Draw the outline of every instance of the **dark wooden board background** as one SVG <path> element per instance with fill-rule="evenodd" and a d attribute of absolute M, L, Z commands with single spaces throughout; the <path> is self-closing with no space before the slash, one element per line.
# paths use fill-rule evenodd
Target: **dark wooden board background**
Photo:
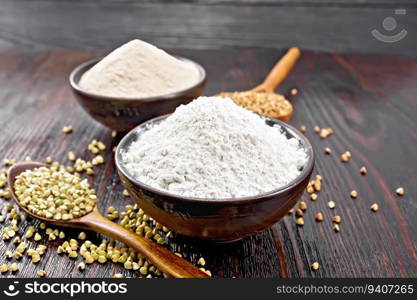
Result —
<path fill-rule="evenodd" d="M 292 125 L 304 124 L 309 128 L 307 134 L 318 153 L 315 174 L 323 175 L 323 188 L 317 202 L 311 202 L 305 194 L 302 199 L 310 206 L 305 215 L 305 227 L 297 227 L 292 216 L 287 216 L 270 229 L 244 240 L 229 244 L 213 244 L 176 236 L 170 246 L 172 250 L 183 253 L 185 257 L 195 263 L 200 256 L 204 256 L 210 269 L 216 277 L 380 277 L 390 276 L 417 277 L 416 249 L 417 245 L 416 165 L 417 161 L 417 61 L 386 56 L 322 54 L 305 51 L 291 74 L 278 90 L 284 94 L 294 87 L 299 88 L 299 94 L 292 99 L 295 109 Z M 102 139 L 109 147 L 106 156 L 106 163 L 93 178 L 100 200 L 99 206 L 102 211 L 111 204 L 119 208 L 131 202 L 121 195 L 123 188 L 115 170 L 111 148 L 118 142 L 110 137 L 111 131 L 92 120 L 78 105 L 71 94 L 67 78 L 71 69 L 88 58 L 100 54 L 74 51 L 25 52 L 2 50 L 0 54 L 0 158 L 24 159 L 27 155 L 36 160 L 42 160 L 49 155 L 62 162 L 66 162 L 66 152 L 73 149 L 79 155 L 88 158 L 87 145 L 91 139 Z M 283 51 L 275 49 L 231 49 L 227 50 L 178 50 L 174 52 L 201 62 L 207 69 L 209 79 L 205 95 L 210 95 L 222 91 L 247 89 L 259 83 Z M 20 271 L 14 276 L 29 277 L 36 276 L 36 270 L 45 269 L 50 277 L 109 277 L 118 271 L 130 276 L 138 276 L 111 263 L 90 265 L 82 274 L 76 268 L 77 263 L 56 253 L 58 242 L 42 241 L 48 245 L 47 253 L 38 265 L 34 265 L 25 256 L 20 262 Z M 333 128 L 335 134 L 323 141 L 311 131 L 314 125 Z M 331 230 L 331 217 L 336 214 L 342 217 L 341 231 L 337 234 Z M 0 241 L 0 264 L 5 263 L 4 252 L 15 247 L 12 243 Z M 352 151 L 352 160 L 346 164 L 339 162 L 339 155 L 346 150 Z M 74 133 L 66 136 L 61 132 L 63 125 L 74 125 Z M 26 220 L 19 225 L 21 234 L 28 225 L 38 224 L 35 220 Z M 314 215 L 320 211 L 324 214 L 325 222 L 318 224 L 314 220 Z M 404 197 L 395 196 L 395 188 L 402 186 L 407 190 Z M 379 204 L 381 210 L 373 214 L 369 208 L 374 201 Z M 321 267 L 317 272 L 312 272 L 309 265 L 317 260 Z M 359 197 L 355 200 L 350 199 L 349 193 L 353 188 L 359 191 Z M 325 156 L 322 149 L 327 146 L 333 148 L 333 155 Z M 359 169 L 364 164 L 368 169 L 368 176 L 360 176 Z M 330 200 L 336 201 L 336 209 L 330 210 L 326 204 Z M 3 215 L 6 201 L 0 199 L 0 208 Z M 76 236 L 76 231 L 66 230 L 69 236 Z M 89 233 L 90 238 L 97 239 L 94 234 Z"/>
<path fill-rule="evenodd" d="M 83 50 L 112 49 L 134 38 L 140 38 L 165 48 L 217 49 L 234 47 L 283 48 L 295 46 L 317 51 L 352 53 L 371 53 L 400 54 L 417 58 L 417 40 L 415 36 L 417 32 L 417 2 L 413 0 L 221 0 L 98 0 L 94 1 L 82 0 L 0 0 L 0 47 L 41 50 L 58 49 L 76 49 Z M 370 34 L 374 28 L 387 35 L 393 35 L 403 29 L 408 30 L 408 37 L 396 43 L 384 43 L 377 40 Z M 387 17 L 395 17 L 399 26 L 392 32 L 383 31 L 382 22 Z M 394 14 L 394 9 L 406 9 L 407 14 L 398 16 Z"/>

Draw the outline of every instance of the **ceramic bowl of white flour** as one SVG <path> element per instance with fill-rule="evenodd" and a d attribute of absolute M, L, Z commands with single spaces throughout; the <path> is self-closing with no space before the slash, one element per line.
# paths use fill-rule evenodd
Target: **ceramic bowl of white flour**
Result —
<path fill-rule="evenodd" d="M 181 234 L 202 239 L 223 242 L 237 240 L 270 227 L 284 216 L 295 204 L 307 186 L 314 166 L 314 151 L 306 137 L 296 129 L 289 125 L 274 119 L 264 118 L 235 105 L 231 100 L 212 97 L 201 97 L 187 105 L 180 106 L 173 114 L 155 118 L 138 126 L 126 135 L 118 145 L 115 155 L 116 165 L 120 178 L 132 197 L 144 211 L 160 223 Z"/>
<path fill-rule="evenodd" d="M 195 69 L 198 76 L 197 80 L 188 87 L 179 89 L 174 92 L 157 96 L 143 97 L 133 97 L 129 98 L 118 96 L 111 96 L 103 95 L 83 89 L 80 85 L 80 80 L 84 74 L 99 62 L 102 58 L 93 59 L 78 66 L 72 71 L 69 77 L 69 82 L 76 99 L 82 107 L 92 118 L 106 126 L 121 132 L 125 132 L 132 129 L 139 124 L 152 118 L 165 114 L 173 112 L 177 106 L 188 103 L 203 93 L 206 81 L 206 73 L 204 68 L 198 63 L 184 57 L 174 56 L 179 60 L 185 63 Z"/>

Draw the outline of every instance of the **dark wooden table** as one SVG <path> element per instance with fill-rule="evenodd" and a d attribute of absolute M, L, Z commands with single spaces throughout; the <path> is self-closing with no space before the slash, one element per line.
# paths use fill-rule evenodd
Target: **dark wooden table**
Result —
<path fill-rule="evenodd" d="M 390 276 L 409 277 L 417 276 L 416 249 L 417 245 L 416 206 L 417 187 L 417 61 L 399 57 L 323 54 L 304 52 L 302 58 L 279 91 L 288 95 L 289 88 L 297 87 L 299 94 L 291 99 L 296 110 L 291 124 L 298 126 L 304 123 L 308 129 L 307 133 L 317 152 L 316 173 L 323 177 L 323 187 L 317 202 L 311 202 L 306 194 L 302 199 L 308 205 L 304 227 L 297 227 L 292 216 L 287 216 L 270 229 L 244 240 L 228 244 L 214 244 L 176 236 L 170 245 L 172 250 L 183 253 L 185 257 L 195 263 L 200 256 L 204 256 L 211 271 L 217 277 L 378 277 Z M 69 88 L 67 77 L 72 68 L 96 54 L 64 51 L 33 53 L 20 53 L 0 50 L 0 129 L 0 157 L 21 160 L 28 156 L 35 160 L 42 160 L 49 155 L 62 162 L 66 162 L 67 151 L 73 150 L 83 157 L 90 157 L 85 148 L 92 138 L 103 140 L 109 147 L 105 157 L 107 162 L 93 178 L 100 200 L 100 209 L 104 211 L 110 204 L 119 208 L 132 202 L 121 195 L 123 188 L 115 170 L 111 148 L 118 142 L 110 136 L 111 131 L 92 120 L 76 103 Z M 207 96 L 222 91 L 247 89 L 261 81 L 266 73 L 283 51 L 279 50 L 242 49 L 238 50 L 177 50 L 176 53 L 188 56 L 202 63 L 208 70 Z M 45 269 L 49 277 L 109 277 L 118 271 L 128 276 L 138 276 L 134 272 L 126 271 L 121 266 L 110 263 L 104 265 L 92 264 L 82 273 L 76 269 L 77 263 L 55 252 L 60 240 L 52 242 L 41 241 L 49 246 L 46 255 L 37 266 L 24 257 L 20 262 L 20 271 L 14 276 L 21 277 L 36 276 L 36 270 Z M 334 135 L 322 141 L 312 130 L 313 125 L 333 128 Z M 16 247 L 10 242 L 0 241 L 0 264 L 5 262 L 4 253 Z M 332 230 L 331 217 L 336 214 L 342 217 L 339 234 Z M 340 162 L 339 155 L 347 149 L 352 153 L 351 162 L 344 164 Z M 37 221 L 29 219 L 19 225 L 21 235 L 29 225 L 38 225 Z M 74 125 L 74 133 L 67 135 L 62 134 L 62 127 L 70 124 Z M 396 196 L 395 189 L 402 185 L 407 193 L 402 197 Z M 313 216 L 320 211 L 324 216 L 324 222 L 316 223 Z M 357 200 L 350 199 L 349 194 L 353 188 L 360 192 Z M 380 208 L 376 214 L 370 211 L 371 203 L 378 203 Z M 362 177 L 358 170 L 364 164 L 369 173 Z M 333 155 L 324 155 L 323 147 L 332 147 Z M 321 268 L 315 272 L 309 268 L 316 260 Z M 333 211 L 326 206 L 329 200 L 335 201 L 336 207 Z M 0 199 L 0 208 L 3 216 L 7 202 Z M 66 230 L 69 237 L 78 235 L 76 231 Z M 89 233 L 89 238 L 98 239 L 93 233 Z"/>

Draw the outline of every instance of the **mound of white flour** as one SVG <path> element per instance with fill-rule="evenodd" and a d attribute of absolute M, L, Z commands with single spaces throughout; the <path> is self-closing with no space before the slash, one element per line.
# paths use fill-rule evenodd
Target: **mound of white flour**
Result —
<path fill-rule="evenodd" d="M 200 76 L 197 69 L 191 64 L 181 61 L 162 50 L 150 44 L 140 40 L 132 40 L 113 51 L 83 75 L 79 84 L 82 89 L 97 94 L 107 96 L 127 98 L 139 98 L 157 96 L 171 93 L 186 89 L 196 84 Z"/>
<path fill-rule="evenodd" d="M 236 105 L 232 100 L 215 97 L 200 97 L 187 105 L 178 107 L 175 112 L 163 122 L 153 127 L 140 136 L 122 156 L 128 170 L 136 179 L 153 187 L 179 195 L 202 198 L 229 198 L 251 196 L 272 191 L 287 184 L 299 175 L 300 169 L 306 162 L 307 156 L 304 150 L 299 147 L 299 141 L 293 138 L 288 140 L 279 127 L 270 127 L 257 115 Z"/>

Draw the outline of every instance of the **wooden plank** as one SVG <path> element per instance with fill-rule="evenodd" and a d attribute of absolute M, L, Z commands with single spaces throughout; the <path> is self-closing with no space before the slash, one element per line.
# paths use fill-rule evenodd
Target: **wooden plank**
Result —
<path fill-rule="evenodd" d="M 417 29 L 417 19 L 412 17 L 417 13 L 416 3 L 404 7 L 378 5 L 350 6 L 338 6 L 325 3 L 317 6 L 306 3 L 273 5 L 270 1 L 256 5 L 248 1 L 235 6 L 228 2 L 201 1 L 196 4 L 187 2 L 171 3 L 161 3 L 157 1 L 145 2 L 101 1 L 103 2 L 41 0 L 23 1 L 3 0 L 0 9 L 0 47 L 15 47 L 26 50 L 46 50 L 52 48 L 100 50 L 113 48 L 133 38 L 143 39 L 165 48 L 180 48 L 213 49 L 236 47 L 275 47 L 282 48 L 296 45 L 305 49 L 330 52 L 389 53 L 416 56 L 417 40 L 411 37 L 412 32 Z M 372 29 L 377 29 L 390 36 L 404 29 L 409 31 L 409 36 L 395 44 L 379 42 L 371 34 Z M 387 32 L 382 28 L 382 22 L 386 17 L 394 16 L 394 8 L 407 8 L 407 14 L 403 16 L 396 16 L 398 27 L 393 33 Z"/>
<path fill-rule="evenodd" d="M 295 109 L 293 125 L 305 124 L 308 128 L 307 134 L 317 153 L 316 174 L 323 175 L 323 188 L 316 202 L 311 202 L 305 194 L 302 199 L 308 204 L 304 228 L 296 227 L 293 216 L 287 216 L 270 229 L 244 240 L 229 244 L 214 244 L 176 236 L 170 245 L 172 250 L 183 253 L 185 257 L 194 263 L 203 255 L 209 269 L 218 277 L 408 277 L 417 277 L 417 265 L 415 249 L 417 234 L 415 223 L 417 208 L 415 203 L 417 176 L 415 171 L 417 142 L 416 133 L 417 62 L 409 59 L 383 56 L 320 54 L 305 52 L 291 74 L 278 90 L 285 93 L 295 86 L 300 93 L 292 99 Z M 84 113 L 74 100 L 67 82 L 67 76 L 72 68 L 94 55 L 86 52 L 57 51 L 37 53 L 25 53 L 13 51 L 0 51 L 0 124 L 2 131 L 0 138 L 0 159 L 8 157 L 23 159 L 28 156 L 35 160 L 42 160 L 49 155 L 62 162 L 67 162 L 66 154 L 69 149 L 86 158 L 91 156 L 85 148 L 91 139 L 100 138 L 110 147 L 105 155 L 106 163 L 92 179 L 100 199 L 100 208 L 103 212 L 110 204 L 119 209 L 132 201 L 122 196 L 123 187 L 115 172 L 111 149 L 118 142 L 110 137 L 110 130 L 95 122 Z M 200 62 L 207 68 L 209 78 L 206 94 L 211 95 L 223 91 L 247 89 L 259 83 L 283 51 L 275 49 L 241 49 L 237 50 L 176 50 L 177 54 L 184 55 Z M 33 277 L 37 269 L 45 269 L 50 277 L 109 277 L 118 272 L 131 276 L 138 275 L 115 264 L 93 264 L 81 273 L 75 268 L 80 259 L 73 261 L 55 254 L 59 241 L 41 241 L 49 247 L 39 265 L 33 265 L 26 256 L 20 262 L 20 272 L 6 276 Z M 315 125 L 334 128 L 334 135 L 322 141 L 311 129 Z M 336 214 L 342 216 L 341 231 L 337 234 L 331 230 L 331 217 Z M 0 241 L 0 264 L 5 262 L 4 251 L 16 249 L 11 242 Z M 352 151 L 352 160 L 346 164 L 339 162 L 339 155 L 346 150 Z M 25 220 L 18 226 L 21 235 L 29 225 L 37 225 L 36 220 Z M 75 129 L 71 135 L 62 135 L 61 128 L 71 123 Z M 326 220 L 318 225 L 314 220 L 314 215 L 321 210 Z M 406 195 L 402 198 L 395 195 L 395 187 L 405 186 Z M 5 216 L 8 202 L 0 199 L 0 213 Z M 369 208 L 374 201 L 379 204 L 381 210 L 373 214 Z M 309 267 L 314 260 L 320 263 L 320 269 L 314 273 Z M 360 196 L 354 200 L 348 196 L 352 189 L 358 190 Z M 359 174 L 359 169 L 363 164 L 369 169 L 365 177 Z M 327 146 L 333 149 L 332 155 L 326 156 L 322 149 Z M 88 232 L 88 238 L 98 242 L 101 237 Z M 331 199 L 337 203 L 333 211 L 326 206 Z M 77 231 L 65 230 L 68 237 L 77 237 Z M 30 248 L 38 244 L 30 240 Z"/>
<path fill-rule="evenodd" d="M 326 0 L 169 0 L 170 4 L 183 4 L 181 3 L 200 5 L 230 5 L 235 6 L 244 5 L 263 6 L 261 5 L 278 6 L 321 6 L 346 6 L 350 7 L 359 6 L 370 6 L 374 7 L 381 6 L 392 6 L 398 7 L 403 5 L 408 6 L 415 6 L 415 1 L 411 0 L 402 0 L 398 1 L 394 0 L 332 0 L 334 1 Z M 99 0 L 95 3 L 120 3 L 131 4 L 132 0 Z M 167 0 L 142 0 L 141 3 L 149 3 L 166 4 Z M 74 2 L 70 0 L 52 0 L 57 3 Z M 88 2 L 88 0 L 79 0 L 76 2 Z M 30 0 L 20 0 L 23 1 L 32 1 Z M 40 2 L 45 0 L 36 0 Z"/>

